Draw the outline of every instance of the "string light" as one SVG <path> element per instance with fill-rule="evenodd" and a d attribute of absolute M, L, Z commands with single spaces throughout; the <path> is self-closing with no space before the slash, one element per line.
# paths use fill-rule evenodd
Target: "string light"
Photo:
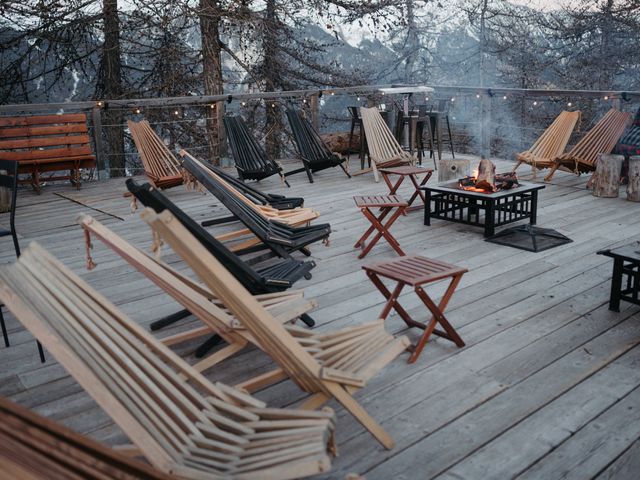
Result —
<path fill-rule="evenodd" d="M 425 98 L 425 101 L 429 101 L 429 97 L 427 95 Z"/>
<path fill-rule="evenodd" d="M 358 101 L 360 101 L 360 97 L 358 95 L 357 100 Z"/>
<path fill-rule="evenodd" d="M 103 102 L 101 101 L 97 101 L 96 104 L 98 107 L 102 107 L 103 106 Z"/>
<path fill-rule="evenodd" d="M 134 111 L 136 114 L 140 114 L 141 113 L 141 109 L 138 107 L 136 107 Z"/>
<path fill-rule="evenodd" d="M 330 93 L 333 97 L 335 94 L 335 92 L 330 92 Z"/>
<path fill-rule="evenodd" d="M 572 102 L 568 102 L 567 105 L 569 107 L 573 106 L 572 105 Z"/>
<path fill-rule="evenodd" d="M 503 100 L 507 100 L 507 96 L 505 94 L 503 97 Z"/>
<path fill-rule="evenodd" d="M 455 101 L 455 97 L 451 97 L 450 101 L 453 102 Z"/>
<path fill-rule="evenodd" d="M 537 106 L 538 102 L 536 101 L 534 101 L 533 104 L 533 106 Z"/>
<path fill-rule="evenodd" d="M 609 96 L 604 96 L 604 100 L 606 101 L 609 100 Z"/>
<path fill-rule="evenodd" d="M 241 103 L 241 104 L 243 107 L 246 106 L 246 102 L 244 101 L 242 102 Z"/>
<path fill-rule="evenodd" d="M 273 102 L 271 105 L 272 108 L 275 108 L 276 106 L 275 102 L 274 104 Z"/>
<path fill-rule="evenodd" d="M 303 99 L 303 103 L 306 104 L 307 102 L 307 100 L 305 99 Z"/>
<path fill-rule="evenodd" d="M 476 94 L 476 98 L 480 99 L 478 98 L 480 98 L 480 94 Z"/>
<path fill-rule="evenodd" d="M 176 116 L 180 115 L 180 112 L 177 110 L 175 110 L 174 113 Z"/>
<path fill-rule="evenodd" d="M 215 105 L 213 102 L 210 106 L 211 109 L 215 109 Z"/>

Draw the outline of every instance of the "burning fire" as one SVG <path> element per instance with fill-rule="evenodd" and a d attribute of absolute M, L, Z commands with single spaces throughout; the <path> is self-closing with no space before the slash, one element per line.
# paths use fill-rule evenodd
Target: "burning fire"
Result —
<path fill-rule="evenodd" d="M 472 171 L 472 175 L 459 179 L 458 184 L 460 189 L 467 191 L 482 193 L 491 193 L 502 190 L 514 188 L 518 186 L 517 175 L 513 172 L 499 174 L 495 174 L 495 166 L 489 160 L 483 159 L 477 167 Z M 484 169 L 481 177 L 480 175 L 480 167 Z"/>

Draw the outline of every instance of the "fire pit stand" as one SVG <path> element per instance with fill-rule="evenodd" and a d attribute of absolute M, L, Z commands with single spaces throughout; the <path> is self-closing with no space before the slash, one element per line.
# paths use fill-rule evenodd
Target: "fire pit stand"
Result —
<path fill-rule="evenodd" d="M 496 227 L 529 218 L 531 226 L 536 223 L 537 203 L 538 191 L 544 188 L 544 185 L 521 183 L 518 187 L 493 193 L 463 190 L 458 185 L 458 181 L 445 184 L 421 187 L 425 192 L 425 207 L 424 224 L 429 226 L 432 218 L 444 220 L 476 226 L 484 226 L 484 237 L 493 236 Z"/>

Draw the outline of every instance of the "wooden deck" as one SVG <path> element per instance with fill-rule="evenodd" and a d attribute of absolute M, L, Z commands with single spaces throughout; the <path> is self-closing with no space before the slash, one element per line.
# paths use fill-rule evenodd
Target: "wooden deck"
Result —
<path fill-rule="evenodd" d="M 585 188 L 586 178 L 560 173 L 540 193 L 538 225 L 560 230 L 575 242 L 537 254 L 484 242 L 481 229 L 434 220 L 431 227 L 423 227 L 421 211 L 400 218 L 391 229 L 404 250 L 469 268 L 448 309 L 448 317 L 468 345 L 460 350 L 448 341 L 432 339 L 416 363 L 408 366 L 404 353 L 356 396 L 390 433 L 398 445 L 391 452 L 384 449 L 337 405 L 339 455 L 328 478 L 343 478 L 349 473 L 359 473 L 368 479 L 487 478 L 639 478 L 640 462 L 640 308 L 623 303 L 620 314 L 607 310 L 611 260 L 595 254 L 598 249 L 627 244 L 640 237 L 639 206 L 624 199 L 595 199 Z M 122 179 L 84 184 L 80 192 L 60 183 L 46 186 L 39 197 L 26 189 L 20 192 L 17 225 L 23 248 L 36 239 L 142 324 L 177 310 L 177 305 L 98 241 L 94 241 L 93 257 L 98 267 L 89 272 L 85 268 L 85 247 L 82 232 L 73 219 L 80 213 L 89 213 L 135 244 L 148 248 L 152 239 L 148 228 L 130 208 Z M 382 240 L 364 260 L 358 260 L 353 244 L 368 224 L 353 203 L 352 195 L 386 193 L 386 186 L 367 175 L 347 179 L 339 169 L 320 172 L 310 185 L 303 174 L 290 178 L 291 190 L 271 178 L 259 184 L 266 191 L 305 196 L 305 205 L 319 210 L 332 229 L 330 246 L 316 245 L 312 248 L 316 266 L 311 280 L 297 283 L 320 304 L 312 314 L 322 331 L 377 318 L 384 299 L 368 280 L 360 266 L 395 254 Z M 98 407 L 49 355 L 46 365 L 39 364 L 34 339 L 6 312 L 12 347 L 0 349 L 0 394 L 109 444 L 122 441 L 121 433 Z M 263 353 L 250 349 L 206 373 L 212 379 L 235 383 L 273 366 Z M 214 197 L 176 187 L 167 194 L 198 221 L 224 211 Z M 292 382 L 285 382 L 257 394 L 274 406 L 293 405 L 303 397 Z M 12 261 L 13 251 L 9 237 L 1 239 L 0 262 Z M 386 327 L 396 333 L 406 330 L 398 316 L 389 316 Z M 419 301 L 407 292 L 402 304 L 418 309 Z M 180 266 L 177 256 L 164 247 L 163 259 Z M 192 362 L 193 343 L 180 349 Z M 446 285 L 441 282 L 426 290 L 440 294 Z M 529 177 L 527 167 L 521 167 L 521 178 Z M 409 330 L 408 335 L 415 340 L 421 332 Z"/>

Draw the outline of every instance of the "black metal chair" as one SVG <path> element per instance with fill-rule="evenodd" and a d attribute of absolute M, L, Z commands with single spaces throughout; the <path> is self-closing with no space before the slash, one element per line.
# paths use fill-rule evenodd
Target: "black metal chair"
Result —
<path fill-rule="evenodd" d="M 298 110 L 287 109 L 286 113 L 294 138 L 300 158 L 303 163 L 303 168 L 284 173 L 287 176 L 305 171 L 307 174 L 310 182 L 313 183 L 312 172 L 316 172 L 322 170 L 339 166 L 349 178 L 351 177 L 344 163 L 347 162 L 347 158 L 331 151 L 324 142 L 317 132 Z"/>
<path fill-rule="evenodd" d="M 0 172 L 6 171 L 6 174 L 0 173 L 0 187 L 10 189 L 10 204 L 9 215 L 10 225 L 8 230 L 4 229 L 0 229 L 0 237 L 11 236 L 13 243 L 16 257 L 20 257 L 20 248 L 15 225 L 15 217 L 18 182 L 18 162 L 9 160 L 0 160 Z M 0 309 L 0 327 L 2 332 L 6 348 L 10 346 L 9 338 L 1 308 Z M 41 362 L 45 362 L 44 352 L 42 346 L 38 340 L 37 344 L 38 350 L 40 356 Z"/>
<path fill-rule="evenodd" d="M 168 209 L 198 241 L 227 268 L 232 275 L 252 294 L 259 294 L 279 292 L 289 289 L 301 278 L 311 278 L 310 272 L 315 266 L 315 262 L 292 259 L 283 259 L 264 268 L 256 270 L 223 245 L 163 194 L 151 185 L 147 183 L 140 185 L 131 179 L 127 179 L 126 184 L 127 188 L 141 203 L 159 213 Z M 151 330 L 158 330 L 190 315 L 187 310 L 182 310 L 151 323 Z M 200 346 L 195 353 L 196 357 L 201 357 L 221 340 L 220 336 L 214 335 Z M 308 314 L 303 314 L 300 318 L 305 324 L 311 327 L 316 323 Z"/>
<path fill-rule="evenodd" d="M 242 117 L 236 116 L 224 116 L 223 121 L 231 151 L 234 158 L 236 169 L 241 180 L 249 179 L 258 181 L 278 173 L 286 185 L 289 185 L 284 176 L 281 166 L 273 160 L 268 158 L 266 153 L 251 134 L 247 126 Z"/>
<path fill-rule="evenodd" d="M 298 227 L 294 227 L 266 219 L 219 184 L 195 161 L 188 155 L 184 155 L 182 167 L 207 189 L 211 193 L 263 243 L 250 247 L 240 253 L 246 253 L 265 249 L 269 249 L 276 255 L 282 258 L 291 258 L 291 252 L 299 251 L 308 256 L 309 252 L 306 248 L 309 244 L 327 239 L 331 231 L 329 224 L 321 224 Z"/>
<path fill-rule="evenodd" d="M 354 132 L 357 127 L 358 133 L 362 138 L 363 133 L 362 130 L 362 120 L 359 114 L 359 107 L 355 106 L 347 107 L 350 117 L 351 123 L 348 148 L 350 153 L 352 153 L 352 143 Z M 363 142 L 361 138 L 359 150 L 361 151 Z"/>

